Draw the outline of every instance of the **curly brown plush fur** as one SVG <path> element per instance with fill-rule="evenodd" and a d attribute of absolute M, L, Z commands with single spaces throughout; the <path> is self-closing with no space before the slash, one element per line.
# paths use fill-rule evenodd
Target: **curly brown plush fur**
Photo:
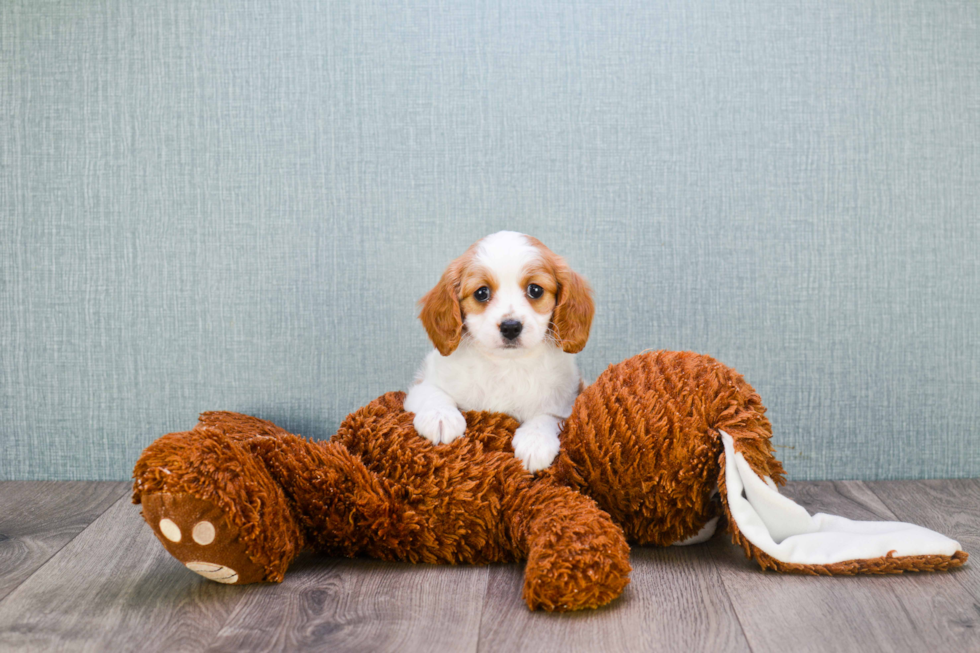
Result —
<path fill-rule="evenodd" d="M 718 433 L 723 430 L 733 438 L 734 448 L 760 477 L 769 477 L 778 485 L 785 485 L 785 473 L 770 441 L 772 430 L 759 396 L 738 372 L 710 357 L 689 352 L 658 351 L 640 354 L 610 367 L 580 395 L 562 434 L 562 450 L 549 472 L 560 482 L 591 496 L 623 528 L 630 543 L 668 545 L 695 536 L 706 521 L 721 512 L 725 517 L 732 540 L 764 569 L 807 575 L 891 574 L 912 571 L 940 571 L 962 565 L 969 556 L 962 550 L 953 555 L 889 556 L 819 565 L 787 563 L 772 558 L 743 537 L 729 511 L 725 478 L 725 457 Z M 718 499 L 710 498 L 715 487 Z"/>
<path fill-rule="evenodd" d="M 548 479 L 534 479 L 513 456 L 510 440 L 518 424 L 509 416 L 487 413 L 467 413 L 468 436 L 437 449 L 413 432 L 412 415 L 401 408 L 405 393 L 389 393 L 349 415 L 331 441 L 315 443 L 288 433 L 269 422 L 233 413 L 207 412 L 193 431 L 163 436 L 146 450 L 135 468 L 134 502 L 144 504 L 144 515 L 168 551 L 184 563 L 209 563 L 239 571 L 238 582 L 258 580 L 239 569 L 261 568 L 261 580 L 280 581 L 286 567 L 304 545 L 327 554 L 419 562 L 480 564 L 526 559 L 524 597 L 531 609 L 570 610 L 601 606 L 619 595 L 628 582 L 630 552 L 620 529 L 590 498 Z M 165 513 L 146 507 L 160 495 L 207 501 L 221 508 L 240 531 L 239 541 L 195 547 L 185 535 L 179 544 L 168 539 L 158 526 Z M 182 520 L 175 516 L 181 506 L 172 506 L 166 517 L 183 523 L 182 531 L 190 531 L 202 518 L 195 503 Z"/>
<path fill-rule="evenodd" d="M 730 433 L 753 467 L 783 485 L 783 470 L 770 445 L 771 428 L 759 397 L 737 372 L 711 358 L 690 353 L 661 351 L 638 355 L 610 367 L 580 395 L 561 435 L 561 451 L 552 469 L 557 480 L 594 498 L 623 528 L 629 540 L 639 544 L 669 545 L 695 535 L 706 521 L 718 513 L 718 504 L 710 499 L 722 469 L 719 461 L 722 450 L 718 429 Z"/>
<path fill-rule="evenodd" d="M 687 352 L 647 352 L 610 367 L 580 395 L 561 435 L 561 451 L 553 467 L 532 477 L 514 457 L 510 442 L 518 422 L 502 414 L 466 412 L 466 437 L 435 447 L 414 432 L 412 414 L 403 410 L 404 393 L 388 393 L 348 416 L 330 442 L 311 442 L 258 418 L 224 412 L 204 413 L 193 431 L 163 436 L 146 449 L 135 467 L 134 500 L 165 547 L 189 567 L 219 582 L 281 581 L 288 565 L 304 547 L 330 554 L 429 563 L 482 563 L 527 560 L 523 596 L 531 609 L 572 610 L 600 606 L 616 598 L 628 583 L 630 543 L 666 545 L 692 537 L 714 516 L 728 513 L 720 430 L 728 433 L 755 473 L 784 484 L 782 465 L 773 456 L 770 425 L 759 397 L 738 373 L 711 358 Z M 747 541 L 729 518 L 731 537 L 764 567 L 800 573 L 880 573 L 940 569 L 962 564 L 967 554 L 874 559 L 819 566 L 780 564 Z"/>

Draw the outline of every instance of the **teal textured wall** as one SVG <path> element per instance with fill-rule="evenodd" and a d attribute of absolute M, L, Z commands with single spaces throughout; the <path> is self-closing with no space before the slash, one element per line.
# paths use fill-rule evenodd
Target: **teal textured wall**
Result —
<path fill-rule="evenodd" d="M 450 259 L 483 234 L 506 227 L 534 234 L 565 257 L 595 285 L 598 313 L 580 366 L 594 378 L 606 365 L 648 348 L 691 349 L 712 354 L 743 372 L 770 408 L 780 454 L 794 479 L 980 476 L 980 5 L 974 0 L 936 2 L 632 0 L 502 2 L 120 1 L 103 2 L 3 2 L 0 17 L 0 478 L 126 479 L 140 450 L 161 433 L 189 428 L 203 409 L 227 409 L 257 414 L 311 437 L 328 438 L 345 414 L 386 390 L 405 388 L 428 346 L 413 307 Z"/>

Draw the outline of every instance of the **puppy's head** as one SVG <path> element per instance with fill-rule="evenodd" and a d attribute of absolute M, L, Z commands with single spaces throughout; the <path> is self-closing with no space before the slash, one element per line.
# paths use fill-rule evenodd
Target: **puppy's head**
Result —
<path fill-rule="evenodd" d="M 504 231 L 486 237 L 474 244 L 460 257 L 451 262 L 437 285 L 420 300 L 420 317 L 433 344 L 444 357 L 454 351 L 465 333 L 482 349 L 489 353 L 507 356 L 518 355 L 547 341 L 569 353 L 577 353 L 583 349 L 588 338 L 594 307 L 590 288 L 586 281 L 538 240 L 522 234 Z"/>

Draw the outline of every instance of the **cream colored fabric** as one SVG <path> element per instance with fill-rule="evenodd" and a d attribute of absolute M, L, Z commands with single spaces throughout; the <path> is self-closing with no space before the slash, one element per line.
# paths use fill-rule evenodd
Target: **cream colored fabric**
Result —
<path fill-rule="evenodd" d="M 811 515 L 801 506 L 779 493 L 775 486 L 755 474 L 741 453 L 735 453 L 732 437 L 722 431 L 726 460 L 725 475 L 729 509 L 740 531 L 749 541 L 767 554 L 782 562 L 801 564 L 828 564 L 852 560 L 878 558 L 893 552 L 896 557 L 920 555 L 953 555 L 961 548 L 956 541 L 928 529 L 908 523 L 885 521 L 857 521 L 822 513 Z"/>

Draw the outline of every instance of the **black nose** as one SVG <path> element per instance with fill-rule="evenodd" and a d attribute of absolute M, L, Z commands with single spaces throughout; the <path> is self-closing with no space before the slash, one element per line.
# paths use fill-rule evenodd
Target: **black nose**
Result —
<path fill-rule="evenodd" d="M 519 336 L 522 330 L 522 322 L 515 320 L 505 320 L 500 324 L 499 328 L 502 335 L 506 340 L 514 340 Z"/>

